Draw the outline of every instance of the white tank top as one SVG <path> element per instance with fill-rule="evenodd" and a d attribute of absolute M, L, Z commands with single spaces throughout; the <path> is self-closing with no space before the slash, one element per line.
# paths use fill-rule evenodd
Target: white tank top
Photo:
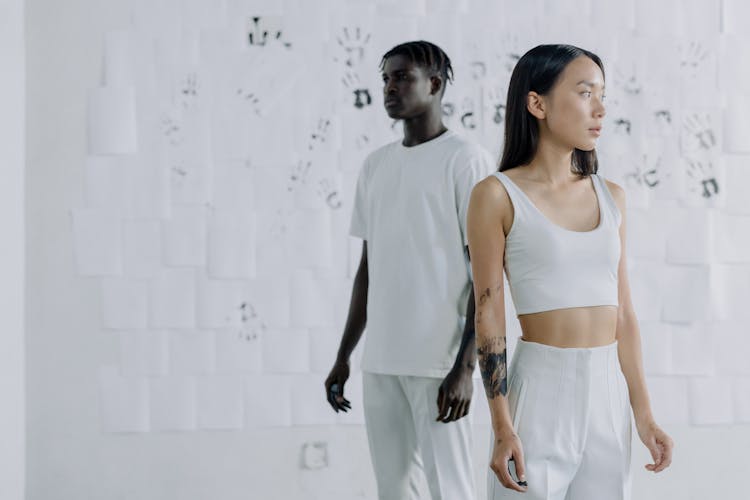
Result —
<path fill-rule="evenodd" d="M 549 220 L 510 178 L 502 172 L 494 172 L 495 176 L 501 181 L 509 195 L 514 209 L 514 219 L 506 240 L 504 265 L 517 315 L 568 308 L 607 305 L 618 306 L 618 266 L 620 258 L 620 246 L 619 229 L 621 214 L 604 180 L 595 174 L 591 175 L 598 202 L 600 215 L 598 227 L 590 231 L 580 232 L 566 229 Z"/>

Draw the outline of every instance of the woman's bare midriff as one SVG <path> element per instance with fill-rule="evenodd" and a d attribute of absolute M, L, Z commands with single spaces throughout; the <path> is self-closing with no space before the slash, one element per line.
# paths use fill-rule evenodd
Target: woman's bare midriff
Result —
<path fill-rule="evenodd" d="M 544 344 L 556 347 L 596 347 L 613 343 L 615 339 L 618 309 L 614 306 L 593 306 L 562 309 L 522 315 L 518 317 L 522 330 L 522 339 L 526 341 Z"/>

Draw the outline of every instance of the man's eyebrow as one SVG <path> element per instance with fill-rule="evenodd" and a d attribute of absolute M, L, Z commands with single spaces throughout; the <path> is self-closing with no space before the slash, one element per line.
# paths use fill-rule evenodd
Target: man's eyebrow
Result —
<path fill-rule="evenodd" d="M 391 74 L 403 73 L 407 73 L 411 70 L 408 68 L 397 68 L 390 71 Z M 385 75 L 389 73 L 384 70 L 381 74 Z"/>

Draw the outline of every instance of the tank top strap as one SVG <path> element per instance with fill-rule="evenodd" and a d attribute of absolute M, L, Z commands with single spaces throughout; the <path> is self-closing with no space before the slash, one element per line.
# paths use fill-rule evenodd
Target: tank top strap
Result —
<path fill-rule="evenodd" d="M 597 174 L 591 174 L 594 181 L 594 184 L 599 194 L 599 201 L 604 204 L 604 212 L 611 216 L 615 223 L 615 225 L 619 227 L 622 217 L 619 209 L 606 183 L 604 178 Z"/>
<path fill-rule="evenodd" d="M 507 175 L 499 171 L 492 173 L 504 186 L 511 200 L 514 211 L 514 219 L 526 219 L 535 214 L 536 210 L 526 195 Z"/>

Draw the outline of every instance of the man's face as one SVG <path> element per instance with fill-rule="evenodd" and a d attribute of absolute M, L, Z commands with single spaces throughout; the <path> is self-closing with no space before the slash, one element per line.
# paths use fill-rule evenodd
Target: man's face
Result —
<path fill-rule="evenodd" d="M 382 75 L 383 80 L 384 106 L 389 117 L 396 119 L 402 119 L 413 118 L 425 113 L 441 99 L 441 92 L 442 80 L 437 76 L 430 76 L 425 68 L 417 65 L 404 56 L 394 55 L 385 60 Z"/>

